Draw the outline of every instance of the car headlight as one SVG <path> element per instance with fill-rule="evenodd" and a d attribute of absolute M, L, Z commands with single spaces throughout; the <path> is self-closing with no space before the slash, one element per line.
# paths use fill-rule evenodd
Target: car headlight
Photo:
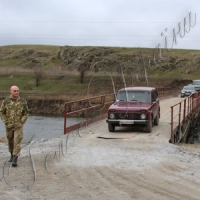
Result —
<path fill-rule="evenodd" d="M 146 119 L 146 114 L 142 113 L 140 116 L 140 117 L 142 120 Z"/>
<path fill-rule="evenodd" d="M 114 113 L 110 113 L 109 115 L 110 119 L 114 119 L 115 117 Z"/>

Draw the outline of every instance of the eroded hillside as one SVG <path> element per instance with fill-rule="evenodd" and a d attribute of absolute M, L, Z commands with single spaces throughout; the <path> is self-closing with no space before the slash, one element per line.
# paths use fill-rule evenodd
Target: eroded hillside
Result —
<path fill-rule="evenodd" d="M 134 73 L 143 74 L 145 67 L 149 75 L 157 73 L 177 73 L 184 78 L 184 75 L 188 77 L 188 75 L 199 75 L 200 63 L 200 51 L 196 50 L 168 50 L 150 49 L 128 48 L 100 47 L 86 47 L 64 46 L 45 46 L 37 45 L 33 46 L 27 45 L 20 46 L 16 45 L 17 46 L 4 46 L 0 47 L 0 67 L 17 67 L 32 68 L 40 66 L 44 66 L 46 69 L 57 66 L 61 66 L 63 70 L 76 71 L 83 73 L 87 71 L 96 72 L 103 70 L 103 71 L 120 73 L 122 69 L 124 73 Z"/>

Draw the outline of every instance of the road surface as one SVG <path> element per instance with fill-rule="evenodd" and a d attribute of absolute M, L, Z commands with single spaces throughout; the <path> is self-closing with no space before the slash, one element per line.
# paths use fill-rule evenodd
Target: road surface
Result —
<path fill-rule="evenodd" d="M 113 133 L 109 133 L 105 119 L 61 137 L 39 143 L 33 143 L 23 148 L 19 161 L 19 166 L 16 168 L 11 167 L 5 162 L 8 157 L 7 148 L 3 143 L 0 148 L 2 175 L 0 187 L 0 199 L 14 200 L 12 199 L 40 200 L 125 200 L 200 200 L 200 149 L 198 144 L 184 144 L 176 145 L 168 143 L 170 136 L 170 107 L 181 100 L 180 98 L 169 98 L 161 101 L 161 116 L 159 126 L 153 127 L 152 133 L 147 133 L 141 130 L 133 130 L 121 129 Z"/>

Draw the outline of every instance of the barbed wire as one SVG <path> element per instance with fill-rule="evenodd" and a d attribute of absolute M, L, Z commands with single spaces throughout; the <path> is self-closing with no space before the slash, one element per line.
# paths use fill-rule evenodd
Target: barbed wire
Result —
<path fill-rule="evenodd" d="M 26 167 L 25 163 L 21 165 L 25 166 L 23 167 L 22 180 L 19 182 L 22 183 L 24 185 L 26 185 L 26 188 L 24 192 L 29 191 L 34 187 L 36 180 L 36 171 L 33 157 L 32 156 L 30 149 L 31 149 L 31 145 L 33 144 L 34 140 L 32 140 L 35 135 L 33 135 L 28 143 L 23 146 L 18 154 L 20 154 L 21 151 L 27 147 L 29 148 L 29 155 L 31 166 L 33 178 L 33 181 L 31 185 L 27 184 L 25 184 L 25 180 L 24 179 L 26 176 Z M 5 182 L 9 187 L 14 188 L 14 181 L 11 179 L 10 174 L 12 162 L 8 162 L 9 158 L 5 161 L 3 168 L 3 177 L 5 181 Z M 20 173 L 16 171 L 15 170 L 16 174 L 15 172 L 16 175 Z M 23 162 L 23 159 L 20 161 Z M 19 175 L 18 178 L 16 179 L 19 179 Z M 29 174 L 30 176 L 30 173 Z M 16 185 L 15 186 L 16 188 Z"/>
<path fill-rule="evenodd" d="M 68 152 L 68 150 L 72 150 L 75 145 L 76 138 L 81 137 L 79 138 L 83 138 L 84 136 L 80 129 L 82 128 L 84 123 L 82 122 L 80 123 L 79 124 L 79 128 L 75 131 L 71 132 L 66 136 L 65 140 L 61 140 L 57 146 L 57 150 L 52 152 L 50 155 L 49 153 L 45 156 L 44 163 L 44 167 L 46 171 L 50 173 L 51 172 L 49 169 L 50 164 L 53 164 L 53 160 L 54 161 L 60 162 L 62 157 L 66 156 Z M 25 148 L 25 147 L 29 147 L 29 155 L 33 179 L 31 184 L 25 184 L 23 185 L 27 185 L 25 191 L 30 191 L 34 187 L 36 180 L 36 170 L 34 161 L 33 157 L 31 153 L 31 146 L 33 145 L 34 141 L 32 140 L 34 136 L 33 136 L 28 143 L 24 146 L 23 146 L 21 150 Z M 10 177 L 11 166 L 11 162 L 9 165 L 8 159 L 7 159 L 3 167 L 3 177 L 6 183 L 9 187 L 13 188 L 13 181 L 11 175 Z M 195 16 L 195 22 L 192 26 L 191 21 L 191 14 L 189 14 L 190 27 L 187 31 L 186 26 L 186 20 L 184 20 L 184 33 L 182 36 L 180 32 L 181 28 L 180 24 L 178 25 L 179 29 L 178 33 L 175 35 L 180 34 L 181 38 L 185 36 L 186 32 L 187 34 L 191 27 L 192 29 L 196 24 L 196 13 Z M 145 61 L 141 51 L 141 56 L 143 64 L 145 76 L 146 78 L 147 84 L 148 86 L 148 77 L 145 66 L 146 66 L 146 63 L 148 63 L 148 67 L 150 63 Z M 111 83 L 114 94 L 115 92 L 115 85 L 112 76 L 107 72 L 102 72 L 104 73 L 111 79 Z M 120 72 L 124 88 L 126 88 L 126 80 L 125 80 L 122 67 L 120 67 Z M 26 177 L 26 173 L 25 168 L 26 164 L 24 162 L 23 165 L 23 169 L 22 178 L 21 182 L 24 182 L 24 177 Z M 91 84 L 93 79 L 98 73 L 97 73 L 92 76 L 89 83 L 87 93 L 89 98 L 89 94 L 90 86 Z M 85 127 L 85 131 L 86 135 L 89 131 L 88 130 L 87 118 L 85 118 L 86 125 Z M 101 109 L 96 109 L 96 112 L 98 112 L 104 108 L 105 106 L 105 101 Z M 176 41 L 176 36 L 174 36 L 174 41 Z M 89 102 L 90 106 L 93 107 L 91 103 Z M 156 47 L 160 48 L 160 44 Z M 127 111 L 128 109 L 128 104 L 127 106 Z M 155 58 L 152 59 L 155 60 Z M 167 42 L 166 45 L 167 47 Z"/>

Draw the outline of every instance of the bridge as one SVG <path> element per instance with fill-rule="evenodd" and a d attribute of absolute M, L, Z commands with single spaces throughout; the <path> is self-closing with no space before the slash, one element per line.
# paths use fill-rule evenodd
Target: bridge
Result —
<path fill-rule="evenodd" d="M 163 130 L 167 128 L 169 129 L 169 142 L 175 144 L 182 142 L 186 142 L 187 136 L 190 129 L 196 125 L 200 110 L 200 92 L 192 95 L 186 98 L 178 98 L 177 91 L 172 88 L 157 88 L 159 94 L 160 102 L 161 113 L 160 122 L 159 126 L 153 128 L 152 133 L 155 129 L 159 129 Z M 64 122 L 64 135 L 72 131 L 88 125 L 95 122 L 100 121 L 104 127 L 108 125 L 104 122 L 107 117 L 107 113 L 108 107 L 112 104 L 116 94 L 112 93 L 114 94 L 109 94 L 96 96 L 78 100 L 65 103 Z M 123 135 L 131 131 L 137 134 L 143 130 L 126 130 L 128 129 L 123 127 L 113 133 L 109 133 L 108 128 L 106 134 L 104 132 L 104 137 L 123 137 L 118 135 L 120 134 Z M 79 117 L 80 121 L 75 124 L 69 125 L 67 119 L 69 117 Z M 170 126 L 165 126 L 168 124 Z"/>

